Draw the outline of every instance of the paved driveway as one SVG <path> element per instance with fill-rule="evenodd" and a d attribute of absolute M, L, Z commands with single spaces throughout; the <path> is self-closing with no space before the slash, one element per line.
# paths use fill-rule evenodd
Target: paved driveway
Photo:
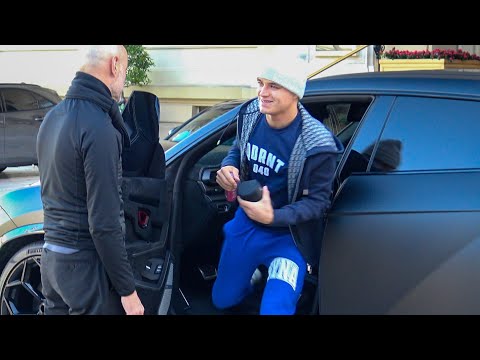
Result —
<path fill-rule="evenodd" d="M 37 166 L 25 166 L 21 167 L 12 167 L 8 168 L 1 173 L 0 174 L 0 196 L 4 193 L 11 190 L 31 184 L 39 180 L 38 170 Z"/>

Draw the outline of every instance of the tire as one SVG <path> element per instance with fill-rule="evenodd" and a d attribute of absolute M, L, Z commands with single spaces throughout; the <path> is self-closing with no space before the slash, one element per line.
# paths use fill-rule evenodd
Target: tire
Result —
<path fill-rule="evenodd" d="M 4 171 L 6 168 L 7 167 L 0 167 L 0 173 Z"/>
<path fill-rule="evenodd" d="M 41 291 L 40 260 L 43 246 L 43 242 L 36 242 L 27 245 L 18 250 L 8 261 L 0 277 L 0 315 L 14 315 L 37 314 L 43 313 L 44 303 L 44 298 Z"/>

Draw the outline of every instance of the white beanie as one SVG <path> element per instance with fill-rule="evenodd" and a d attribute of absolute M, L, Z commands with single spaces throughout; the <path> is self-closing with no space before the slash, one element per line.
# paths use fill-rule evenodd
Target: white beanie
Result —
<path fill-rule="evenodd" d="M 301 99 L 304 94 L 307 78 L 306 66 L 305 62 L 298 59 L 289 59 L 267 64 L 260 72 L 258 76 L 259 78 L 263 78 L 274 82 L 282 86 L 296 95 Z"/>

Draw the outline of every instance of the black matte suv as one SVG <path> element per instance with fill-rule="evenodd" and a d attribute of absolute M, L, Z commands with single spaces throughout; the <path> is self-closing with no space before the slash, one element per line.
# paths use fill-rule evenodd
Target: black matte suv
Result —
<path fill-rule="evenodd" d="M 332 76 L 308 81 L 303 104 L 313 116 L 326 124 L 340 139 L 346 149 L 338 158 L 331 209 L 325 214 L 326 232 L 317 234 L 321 252 L 320 262 L 308 275 L 297 309 L 297 314 L 480 314 L 480 156 L 478 135 L 480 131 L 480 73 L 437 71 L 403 71 Z M 235 137 L 238 106 L 208 123 L 163 153 L 151 143 L 136 143 L 131 149 L 148 150 L 151 163 L 140 162 L 134 153 L 127 154 L 123 191 L 127 229 L 126 243 L 137 282 L 137 289 L 148 312 L 154 314 L 253 314 L 258 309 L 260 289 L 236 308 L 224 312 L 214 308 L 210 296 L 223 239 L 222 227 L 232 216 L 236 206 L 227 202 L 223 190 L 215 183 L 215 176 Z M 5 194 L 0 199 L 0 293 L 2 314 L 37 313 L 42 306 L 39 266 L 43 238 L 42 215 L 39 186 L 32 186 Z M 148 129 L 149 120 L 136 117 L 137 132 L 155 133 Z"/>
<path fill-rule="evenodd" d="M 11 166 L 19 166 L 37 164 L 36 145 L 36 140 L 40 124 L 47 112 L 61 100 L 58 94 L 53 90 L 36 85 L 20 83 L 0 84 L 0 172 Z"/>

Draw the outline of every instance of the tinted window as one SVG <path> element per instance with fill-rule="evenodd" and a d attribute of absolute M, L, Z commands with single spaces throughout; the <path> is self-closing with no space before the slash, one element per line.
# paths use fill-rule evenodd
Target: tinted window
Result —
<path fill-rule="evenodd" d="M 377 162 L 381 170 L 400 170 L 398 171 L 480 168 L 480 158 L 478 148 L 480 128 L 480 102 L 443 99 L 398 97 L 396 101 L 376 149 L 369 148 L 363 152 L 376 153 L 371 171 L 375 171 L 374 167 Z"/>
<path fill-rule="evenodd" d="M 351 99 L 347 101 L 337 98 L 337 100 L 329 101 L 322 100 L 321 102 L 313 101 L 307 99 L 303 105 L 314 118 L 320 120 L 333 134 L 337 135 L 341 142 L 345 146 L 351 138 L 358 124 L 362 118 L 370 103 L 370 100 L 358 99 Z"/>
<path fill-rule="evenodd" d="M 6 109 L 7 112 L 17 111 L 32 110 L 38 109 L 38 105 L 37 102 L 30 92 L 24 90 L 16 89 L 3 89 L 2 92 L 4 97 Z"/>
<path fill-rule="evenodd" d="M 317 104 L 307 104 L 306 107 L 310 114 L 314 117 L 322 122 L 330 131 L 336 135 L 348 125 L 347 116 L 348 111 L 351 104 L 349 103 L 336 103 L 332 104 L 324 103 Z"/>
<path fill-rule="evenodd" d="M 42 96 L 38 94 L 32 92 L 31 94 L 37 102 L 38 107 L 41 108 L 41 109 L 50 107 L 55 105 L 54 103 Z"/>
<path fill-rule="evenodd" d="M 394 98 L 389 96 L 378 96 L 371 106 L 366 117 L 359 126 L 359 128 L 356 134 L 350 149 L 348 149 L 346 143 L 343 144 L 347 149 L 348 156 L 344 161 L 342 169 L 337 180 L 337 184 L 339 184 L 353 173 L 365 172 L 367 169 L 369 158 L 364 152 L 368 148 L 377 141 L 389 110 L 392 106 Z M 337 136 L 341 139 L 344 132 L 354 132 L 348 127 Z M 357 106 L 359 113 L 362 108 Z"/>
<path fill-rule="evenodd" d="M 202 127 L 209 123 L 213 120 L 239 105 L 242 102 L 228 102 L 207 109 L 201 112 L 180 126 L 170 135 L 165 138 L 174 142 L 178 142 L 184 139 L 192 134 Z"/>

